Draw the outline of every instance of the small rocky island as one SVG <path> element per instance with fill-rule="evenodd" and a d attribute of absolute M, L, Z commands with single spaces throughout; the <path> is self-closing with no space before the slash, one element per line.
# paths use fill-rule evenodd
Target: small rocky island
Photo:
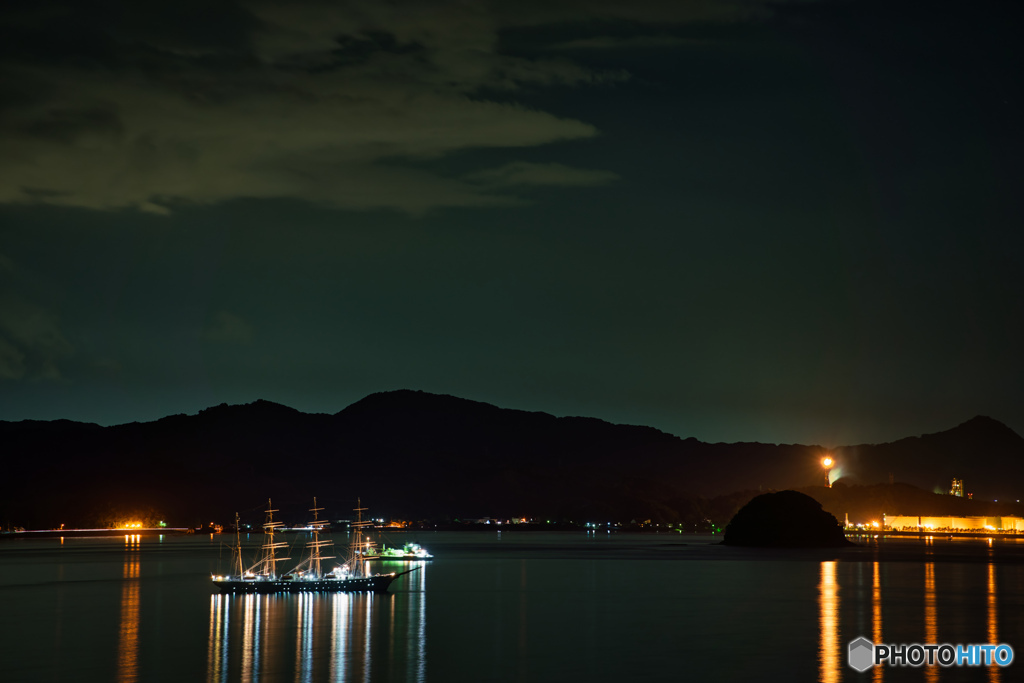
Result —
<path fill-rule="evenodd" d="M 834 516 L 822 509 L 822 505 L 811 497 L 796 491 L 787 490 L 759 495 L 738 511 L 726 528 L 723 544 L 738 546 L 784 548 L 836 548 L 856 545 L 846 539 L 842 528 Z"/>

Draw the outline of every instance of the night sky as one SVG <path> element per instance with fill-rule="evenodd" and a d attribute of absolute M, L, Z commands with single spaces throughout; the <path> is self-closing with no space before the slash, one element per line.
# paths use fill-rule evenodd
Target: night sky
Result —
<path fill-rule="evenodd" d="M 264 398 L 310 412 L 334 412 L 372 392 L 409 387 L 523 409 L 648 425 L 701 440 L 837 444 L 876 442 L 945 429 L 983 413 L 1024 432 L 1024 122 L 1020 2 L 501 1 L 497 2 L 6 1 L 0 10 L 0 420 L 69 418 L 112 425 Z"/>

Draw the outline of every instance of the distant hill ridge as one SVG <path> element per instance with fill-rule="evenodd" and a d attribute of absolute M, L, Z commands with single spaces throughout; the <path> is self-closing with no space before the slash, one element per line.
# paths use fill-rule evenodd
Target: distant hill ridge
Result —
<path fill-rule="evenodd" d="M 309 414 L 269 401 L 208 407 L 195 415 L 172 415 L 155 421 L 106 427 L 64 420 L 0 422 L 0 445 L 8 475 L 0 485 L 0 524 L 29 509 L 39 525 L 112 506 L 149 505 L 198 519 L 251 507 L 269 495 L 284 501 L 303 501 L 314 494 L 337 510 L 348 510 L 359 495 L 375 509 L 408 516 L 487 516 L 528 514 L 571 518 L 620 516 L 670 519 L 689 513 L 694 499 L 738 491 L 808 487 L 822 483 L 821 446 L 792 444 L 709 444 L 643 426 L 617 425 L 591 417 L 556 417 L 546 413 L 514 410 L 452 396 L 402 390 L 371 394 L 334 414 Z M 885 443 L 842 447 L 832 451 L 848 481 L 869 484 L 894 479 L 929 490 L 947 488 L 955 475 L 978 497 L 998 498 L 1019 490 L 1024 479 L 1024 439 L 997 420 L 979 415 L 947 431 Z"/>

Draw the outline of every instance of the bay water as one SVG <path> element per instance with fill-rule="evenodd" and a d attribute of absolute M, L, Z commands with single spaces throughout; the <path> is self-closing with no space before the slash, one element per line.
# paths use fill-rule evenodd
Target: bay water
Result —
<path fill-rule="evenodd" d="M 723 547 L 719 537 L 662 533 L 469 531 L 465 532 L 405 532 L 392 540 L 421 542 L 436 558 L 426 563 L 373 562 L 376 571 L 418 570 L 395 581 L 388 594 L 219 595 L 209 578 L 230 568 L 229 535 L 33 539 L 21 537 L 0 539 L 0 681 L 103 681 L 314 682 L 323 681 L 678 681 L 1024 681 L 1024 660 L 1005 667 L 877 667 L 861 674 L 847 666 L 847 643 L 859 636 L 885 643 L 1002 643 L 1024 647 L 1024 543 L 1013 539 L 861 538 L 861 547 L 838 551 L 772 551 Z M 251 555 L 262 539 L 255 534 L 242 540 Z M 295 533 L 295 558 L 306 537 Z"/>

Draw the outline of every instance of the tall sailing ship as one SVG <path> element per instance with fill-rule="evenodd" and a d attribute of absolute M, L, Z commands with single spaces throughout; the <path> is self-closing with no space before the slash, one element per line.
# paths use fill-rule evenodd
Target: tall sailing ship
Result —
<path fill-rule="evenodd" d="M 282 522 L 273 520 L 274 509 L 268 499 L 267 518 L 263 526 L 266 538 L 255 563 L 246 568 L 243 561 L 239 527 L 239 517 L 236 512 L 236 543 L 233 549 L 232 574 L 212 576 L 213 585 L 222 593 L 345 592 L 386 592 L 395 579 L 414 570 L 381 574 L 369 574 L 364 570 L 363 554 L 373 545 L 364 538 L 363 528 L 370 522 L 363 522 L 361 513 L 366 509 L 357 506 L 358 519 L 353 525 L 354 537 L 348 561 L 325 572 L 324 568 L 336 556 L 323 554 L 334 544 L 331 540 L 321 538 L 321 533 L 329 521 L 319 519 L 318 513 L 324 508 L 318 508 L 314 497 L 313 520 L 310 524 L 311 540 L 306 545 L 307 552 L 304 559 L 289 572 L 279 575 L 276 563 L 291 559 L 278 556 L 278 551 L 288 547 L 288 543 L 275 541 L 275 532 L 282 527 Z"/>

